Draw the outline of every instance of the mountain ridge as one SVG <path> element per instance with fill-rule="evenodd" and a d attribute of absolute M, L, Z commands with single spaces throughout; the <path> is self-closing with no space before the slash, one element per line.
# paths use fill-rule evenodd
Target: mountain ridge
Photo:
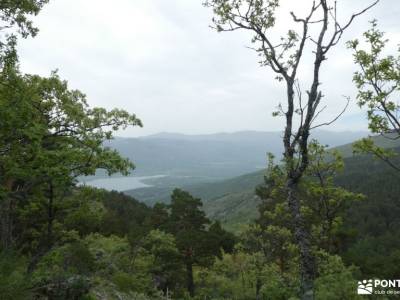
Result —
<path fill-rule="evenodd" d="M 249 221 L 257 216 L 257 211 L 256 207 L 259 202 L 255 197 L 254 193 L 255 187 L 263 182 L 263 178 L 265 174 L 265 169 L 218 181 L 209 183 L 202 183 L 177 186 L 186 190 L 195 196 L 201 198 L 204 203 L 204 210 L 209 217 L 229 224 L 228 227 L 234 225 L 235 230 L 242 224 Z M 345 161 L 345 172 L 339 177 L 339 181 L 343 186 L 347 183 L 342 179 L 352 174 L 356 177 L 360 177 L 369 169 L 375 174 L 382 172 L 389 172 L 388 167 L 383 163 L 367 156 L 353 156 L 352 143 L 349 143 L 333 148 L 341 152 Z M 162 186 L 164 187 L 145 188 L 124 192 L 148 204 L 153 204 L 159 201 L 164 202 L 168 202 L 170 193 L 173 187 Z M 400 141 L 387 140 L 380 136 L 373 137 L 378 145 L 388 148 L 396 148 L 400 153 Z"/>
<path fill-rule="evenodd" d="M 258 170 L 265 166 L 267 152 L 271 152 L 277 157 L 281 157 L 283 151 L 282 140 L 282 132 L 276 131 L 242 131 L 238 132 L 194 135 L 189 135 L 173 133 L 161 133 L 145 137 L 133 138 L 117 138 L 107 143 L 109 147 L 116 149 L 121 155 L 135 162 L 136 168 L 133 174 L 140 176 L 165 175 L 197 177 L 199 180 L 212 181 L 238 176 Z M 336 146 L 351 142 L 366 135 L 366 133 L 361 131 L 336 132 L 316 130 L 312 137 L 318 139 L 321 143 Z"/>

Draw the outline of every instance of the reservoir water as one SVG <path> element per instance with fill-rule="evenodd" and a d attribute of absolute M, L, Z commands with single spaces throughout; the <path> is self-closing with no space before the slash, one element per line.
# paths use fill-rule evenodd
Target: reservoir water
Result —
<path fill-rule="evenodd" d="M 155 175 L 153 176 L 141 176 L 119 177 L 110 177 L 94 179 L 86 180 L 84 178 L 80 180 L 81 184 L 98 188 L 102 188 L 110 191 L 113 190 L 121 192 L 122 191 L 131 190 L 139 188 L 149 187 L 153 185 L 146 183 L 142 182 L 149 179 L 154 179 L 158 178 L 165 177 L 165 175 Z"/>

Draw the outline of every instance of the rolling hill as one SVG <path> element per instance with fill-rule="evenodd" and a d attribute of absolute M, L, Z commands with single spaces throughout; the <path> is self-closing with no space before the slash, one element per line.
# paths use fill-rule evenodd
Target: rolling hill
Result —
<path fill-rule="evenodd" d="M 232 133 L 221 133 L 205 135 L 188 135 L 169 133 L 162 133 L 150 136 L 137 138 L 117 138 L 106 145 L 118 150 L 123 156 L 135 162 L 136 168 L 133 175 L 140 176 L 148 176 L 161 174 L 173 177 L 178 177 L 180 182 L 183 178 L 193 178 L 192 182 L 210 182 L 233 177 L 256 171 L 264 168 L 266 160 L 266 153 L 270 152 L 277 156 L 281 155 L 282 151 L 281 132 L 274 132 L 243 131 Z M 316 130 L 313 137 L 333 147 L 351 142 L 367 134 L 363 132 L 332 132 Z"/>
<path fill-rule="evenodd" d="M 260 200 L 254 195 L 254 190 L 256 186 L 262 183 L 265 171 L 265 169 L 235 177 L 210 183 L 205 183 L 182 185 L 176 186 L 186 190 L 203 200 L 204 204 L 204 210 L 210 218 L 221 220 L 229 228 L 236 230 L 243 224 L 247 223 L 257 216 L 257 206 Z M 397 176 L 385 163 L 376 160 L 368 156 L 353 156 L 352 151 L 352 143 L 334 147 L 341 152 L 345 160 L 345 171 L 336 178 L 338 184 L 356 192 L 363 191 L 369 191 L 371 185 L 374 186 L 374 180 L 387 177 L 388 178 Z M 153 204 L 156 202 L 168 202 L 170 193 L 175 186 L 159 184 L 157 187 L 138 189 L 125 192 L 148 204 Z M 390 148 L 396 148 L 400 146 L 400 141 L 393 141 L 384 139 L 380 137 L 375 138 L 377 144 Z M 391 185 L 386 187 L 386 191 L 396 189 L 400 195 L 400 184 L 398 188 Z M 388 182 L 393 183 L 392 181 L 388 181 L 381 184 L 382 188 Z"/>

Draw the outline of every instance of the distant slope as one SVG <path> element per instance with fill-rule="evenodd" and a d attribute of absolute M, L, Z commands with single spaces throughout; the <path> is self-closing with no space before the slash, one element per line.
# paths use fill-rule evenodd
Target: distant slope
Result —
<path fill-rule="evenodd" d="M 395 172 L 386 164 L 369 156 L 360 156 L 348 157 L 344 159 L 345 165 L 344 171 L 337 176 L 335 180 L 336 184 L 346 188 L 354 192 L 359 192 L 363 193 L 369 197 L 374 197 L 374 201 L 382 203 L 394 195 L 397 200 L 400 204 L 400 174 Z M 222 195 L 213 199 L 206 199 L 204 206 L 204 210 L 210 218 L 221 220 L 227 228 L 237 230 L 243 224 L 247 223 L 258 216 L 257 205 L 260 203 L 254 193 L 254 187 L 263 182 L 262 178 L 263 176 L 262 172 L 251 173 L 249 177 L 254 179 L 252 186 L 245 190 L 239 192 Z M 378 214 L 383 209 L 377 206 Z M 395 149 L 400 153 L 400 148 Z"/>
<path fill-rule="evenodd" d="M 209 217 L 220 220 L 231 228 L 237 229 L 241 224 L 246 223 L 257 216 L 257 210 L 258 200 L 254 194 L 255 187 L 263 182 L 264 170 L 259 171 L 217 182 L 201 184 L 178 186 L 203 199 L 204 205 L 204 209 Z M 357 156 L 353 157 L 352 150 L 352 144 L 347 144 L 334 148 L 341 152 L 345 159 L 345 171 L 337 179 L 338 184 L 345 186 L 353 190 L 359 191 L 366 177 L 370 178 L 376 176 L 389 176 L 391 170 L 383 163 L 366 156 Z M 173 187 L 166 186 L 161 188 L 146 188 L 126 192 L 147 203 L 152 204 L 158 201 L 169 202 L 169 196 Z M 378 136 L 375 140 L 377 144 L 390 148 L 400 146 L 400 141 L 389 141 Z M 350 182 L 350 177 L 353 184 L 350 186 L 346 186 L 346 182 Z"/>
<path fill-rule="evenodd" d="M 223 133 L 204 135 L 188 135 L 169 133 L 162 133 L 150 136 L 138 138 L 117 138 L 108 144 L 119 151 L 124 157 L 128 157 L 135 163 L 136 167 L 134 174 L 140 176 L 156 175 L 161 174 L 175 176 L 188 176 L 196 178 L 196 182 L 213 181 L 237 176 L 264 168 L 266 159 L 266 153 L 270 152 L 280 157 L 282 151 L 281 132 L 266 132 L 244 131 L 233 133 Z M 365 135 L 365 132 L 337 132 L 315 131 L 313 137 L 318 139 L 323 143 L 332 146 L 336 146 L 351 142 Z"/>

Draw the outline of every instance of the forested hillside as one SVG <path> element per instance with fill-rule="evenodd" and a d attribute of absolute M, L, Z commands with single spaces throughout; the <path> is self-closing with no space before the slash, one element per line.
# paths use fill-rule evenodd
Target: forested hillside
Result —
<path fill-rule="evenodd" d="M 192 177 L 194 181 L 213 181 L 236 176 L 251 172 L 264 167 L 267 151 L 281 157 L 283 149 L 280 140 L 281 132 L 267 132 L 245 131 L 246 132 L 225 133 L 204 135 L 160 134 L 137 138 L 117 138 L 106 144 L 116 150 L 123 156 L 135 162 L 135 175 L 144 176 L 160 174 L 179 177 Z M 349 143 L 366 136 L 367 132 L 339 132 L 316 130 L 312 136 L 323 143 L 333 147 Z"/>
<path fill-rule="evenodd" d="M 125 191 L 125 193 L 133 196 L 150 205 L 156 202 L 164 202 L 169 200 L 169 196 L 173 189 L 177 186 L 189 191 L 195 195 L 207 201 L 206 208 L 210 205 L 216 208 L 220 205 L 216 203 L 225 201 L 230 202 L 229 198 L 234 196 L 237 200 L 247 198 L 238 196 L 242 193 L 254 194 L 254 187 L 261 183 L 265 174 L 265 168 L 256 172 L 245 174 L 241 176 L 229 178 L 225 180 L 220 180 L 209 183 L 204 183 L 192 184 L 181 181 L 180 184 L 174 180 L 161 179 L 159 183 L 155 180 L 149 180 L 149 183 L 155 183 L 154 187 L 145 188 L 141 188 Z M 332 151 L 339 151 L 346 161 L 353 162 L 357 155 L 354 154 L 353 143 L 339 145 L 330 149 Z M 373 137 L 375 144 L 386 149 L 397 149 L 400 145 L 400 141 L 396 139 L 386 139 L 380 136 Z M 377 163 L 373 159 L 365 158 L 357 158 L 363 160 L 366 167 L 372 162 Z M 220 211 L 224 214 L 224 205 L 222 203 Z M 350 172 L 351 167 L 347 167 L 345 172 Z M 264 167 L 267 162 L 265 157 L 264 162 Z M 384 167 L 384 164 L 378 166 Z M 253 209 L 253 217 L 255 212 Z"/>

